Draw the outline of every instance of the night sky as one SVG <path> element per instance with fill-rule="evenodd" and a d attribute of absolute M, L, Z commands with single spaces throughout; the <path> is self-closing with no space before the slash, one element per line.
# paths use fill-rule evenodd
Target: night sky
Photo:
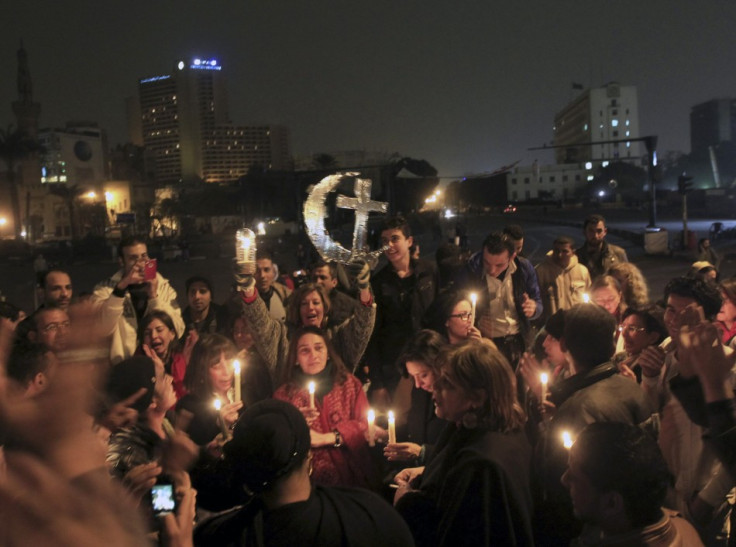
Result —
<path fill-rule="evenodd" d="M 4 7 L 0 38 L 0 57 L 6 73 L 0 80 L 1 126 L 15 122 L 9 104 L 16 96 L 16 52 L 21 37 L 29 54 L 35 99 L 42 104 L 41 127 L 62 126 L 68 120 L 93 120 L 108 131 L 112 145 L 128 140 L 123 99 L 136 93 L 138 78 L 170 72 L 176 60 L 197 55 L 218 58 L 226 71 L 233 123 L 282 123 L 291 129 L 293 154 L 309 154 L 335 150 L 381 150 L 428 160 L 446 177 L 492 170 L 516 160 L 550 162 L 549 152 L 530 152 L 526 149 L 552 140 L 553 114 L 573 98 L 572 81 L 595 87 L 611 81 L 638 86 L 641 133 L 659 135 L 659 149 L 689 151 L 689 112 L 692 105 L 711 99 L 736 96 L 736 2 L 723 0 L 647 0 L 511 1 L 389 0 L 337 1 L 273 0 L 143 1 L 23 0 Z"/>

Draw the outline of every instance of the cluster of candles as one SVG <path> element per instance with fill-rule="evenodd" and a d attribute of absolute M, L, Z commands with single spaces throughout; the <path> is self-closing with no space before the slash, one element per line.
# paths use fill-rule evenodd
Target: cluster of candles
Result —
<path fill-rule="evenodd" d="M 373 409 L 369 409 L 367 414 L 369 441 L 369 446 L 374 447 L 375 445 L 375 422 L 376 414 Z M 388 444 L 396 444 L 395 415 L 393 411 L 388 411 L 388 433 L 389 435 Z"/>

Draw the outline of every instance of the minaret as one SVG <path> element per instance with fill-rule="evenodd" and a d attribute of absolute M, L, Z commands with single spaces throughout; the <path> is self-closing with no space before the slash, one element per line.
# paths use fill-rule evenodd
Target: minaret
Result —
<path fill-rule="evenodd" d="M 32 94 L 32 81 L 28 64 L 28 56 L 21 39 L 20 47 L 17 52 L 18 66 L 17 78 L 18 100 L 12 103 L 12 108 L 17 120 L 17 128 L 29 138 L 34 139 L 38 137 L 38 123 L 41 107 L 40 103 L 34 102 Z"/>

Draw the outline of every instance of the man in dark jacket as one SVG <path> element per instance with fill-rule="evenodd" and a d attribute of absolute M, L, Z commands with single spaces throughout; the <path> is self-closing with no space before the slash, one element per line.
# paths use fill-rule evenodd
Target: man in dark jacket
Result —
<path fill-rule="evenodd" d="M 585 235 L 585 244 L 575 251 L 580 263 L 587 267 L 593 280 L 597 277 L 606 273 L 612 265 L 622 262 L 629 262 L 624 248 L 605 242 L 607 231 L 604 217 L 597 214 L 587 216 L 582 227 Z"/>
<path fill-rule="evenodd" d="M 651 413 L 646 397 L 636 382 L 622 376 L 610 361 L 615 351 L 614 334 L 616 327 L 615 319 L 604 309 L 593 304 L 579 304 L 565 311 L 565 325 L 561 345 L 571 363 L 572 376 L 555 384 L 550 390 L 549 400 L 557 407 L 554 415 L 547 425 L 536 468 L 540 476 L 543 490 L 538 510 L 538 541 L 540 545 L 567 545 L 579 532 L 579 526 L 574 517 L 570 495 L 561 484 L 560 479 L 567 465 L 569 444 L 587 424 L 604 421 L 621 422 L 636 425 L 646 421 Z"/>
<path fill-rule="evenodd" d="M 439 283 L 437 269 L 433 263 L 422 259 L 411 259 L 411 249 L 414 243 L 408 223 L 402 216 L 386 219 L 381 230 L 381 244 L 387 247 L 385 255 L 389 262 L 371 280 L 377 311 L 375 326 L 366 354 L 371 384 L 371 399 L 376 406 L 385 407 L 389 405 L 400 376 L 396 362 L 402 348 L 409 338 L 421 328 L 421 320 L 436 295 Z"/>
<path fill-rule="evenodd" d="M 525 350 L 531 331 L 531 320 L 537 319 L 541 315 L 543 307 L 536 273 L 531 263 L 525 258 L 516 256 L 513 240 L 506 235 L 499 232 L 493 232 L 486 237 L 482 251 L 473 255 L 459 277 L 456 285 L 459 289 L 477 293 L 476 324 L 484 337 L 492 340 L 514 367 Z"/>

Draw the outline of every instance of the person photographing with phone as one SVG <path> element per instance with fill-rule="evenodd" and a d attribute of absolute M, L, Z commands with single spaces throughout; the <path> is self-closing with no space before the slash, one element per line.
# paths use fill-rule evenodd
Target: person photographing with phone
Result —
<path fill-rule="evenodd" d="M 111 334 L 110 356 L 111 362 L 115 364 L 133 355 L 137 346 L 137 334 L 140 322 L 145 315 L 155 310 L 164 311 L 172 318 L 177 335 L 180 339 L 184 332 L 184 324 L 175 291 L 167 279 L 157 272 L 157 261 L 149 257 L 145 241 L 135 235 L 121 240 L 118 246 L 118 253 L 121 269 L 110 278 L 96 286 L 93 293 L 93 300 L 99 307 L 102 322 Z"/>

